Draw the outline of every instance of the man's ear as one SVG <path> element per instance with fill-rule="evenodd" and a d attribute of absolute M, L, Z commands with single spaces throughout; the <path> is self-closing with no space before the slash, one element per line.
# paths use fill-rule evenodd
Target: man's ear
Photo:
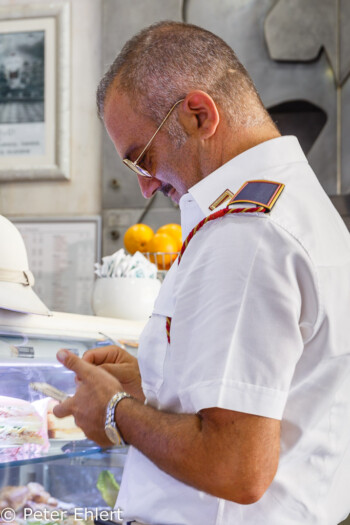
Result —
<path fill-rule="evenodd" d="M 188 136 L 195 135 L 202 139 L 207 139 L 215 134 L 220 118 L 218 109 L 212 98 L 206 93 L 200 90 L 195 90 L 188 93 L 180 106 L 179 116 L 179 120 Z"/>

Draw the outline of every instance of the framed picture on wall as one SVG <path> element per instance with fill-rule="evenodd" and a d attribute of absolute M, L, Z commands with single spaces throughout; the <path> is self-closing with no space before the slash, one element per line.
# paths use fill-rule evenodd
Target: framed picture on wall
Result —
<path fill-rule="evenodd" d="M 69 178 L 70 138 L 69 122 L 70 106 L 69 74 L 70 36 L 70 18 L 69 3 L 49 3 L 45 4 L 11 5 L 0 8 L 0 180 L 51 179 Z"/>

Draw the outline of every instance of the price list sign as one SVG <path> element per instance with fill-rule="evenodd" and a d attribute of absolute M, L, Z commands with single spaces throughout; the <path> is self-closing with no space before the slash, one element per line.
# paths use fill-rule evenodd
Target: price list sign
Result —
<path fill-rule="evenodd" d="M 35 278 L 34 290 L 50 310 L 56 311 L 92 315 L 91 298 L 94 281 L 94 263 L 100 259 L 100 237 L 101 227 L 100 216 L 86 219 L 52 220 L 29 220 L 19 219 L 13 221 L 21 233 L 25 243 L 28 256 L 29 266 Z"/>

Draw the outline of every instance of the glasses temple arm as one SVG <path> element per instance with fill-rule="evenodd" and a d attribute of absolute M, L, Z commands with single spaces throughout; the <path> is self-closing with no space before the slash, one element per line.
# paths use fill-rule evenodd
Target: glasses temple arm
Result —
<path fill-rule="evenodd" d="M 186 99 L 181 99 L 175 103 L 171 108 L 160 124 L 157 129 L 148 142 L 140 154 L 137 158 L 133 163 L 135 166 L 138 162 L 142 157 L 153 140 L 161 128 L 172 112 L 175 109 L 178 104 L 185 100 Z"/>

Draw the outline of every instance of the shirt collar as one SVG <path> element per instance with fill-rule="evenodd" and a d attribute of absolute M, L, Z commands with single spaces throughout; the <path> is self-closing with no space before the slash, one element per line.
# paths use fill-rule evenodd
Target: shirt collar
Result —
<path fill-rule="evenodd" d="M 235 193 L 246 181 L 254 179 L 271 179 L 271 170 L 280 166 L 297 162 L 308 162 L 301 148 L 297 138 L 293 136 L 284 136 L 269 140 L 247 150 L 229 161 L 196 184 L 188 190 L 191 197 L 197 204 L 205 216 L 213 212 L 209 208 L 210 204 L 223 192 L 228 188 Z M 183 203 L 187 206 L 191 200 L 188 196 Z M 182 198 L 186 197 L 187 193 Z"/>
<path fill-rule="evenodd" d="M 181 198 L 179 203 L 181 214 L 182 241 L 184 241 L 190 232 L 205 216 L 199 206 L 190 193 L 185 193 Z"/>
<path fill-rule="evenodd" d="M 250 149 L 235 157 L 190 188 L 188 192 L 182 196 L 179 203 L 181 212 L 182 239 L 184 240 L 190 231 L 206 216 L 213 212 L 208 208 L 216 198 L 228 188 L 234 193 L 248 180 L 261 179 L 271 179 L 274 168 L 276 172 L 277 182 L 283 182 L 282 172 L 278 172 L 278 167 L 282 168 L 288 164 L 298 162 L 308 162 L 296 137 L 292 136 L 283 136 L 262 143 Z"/>

